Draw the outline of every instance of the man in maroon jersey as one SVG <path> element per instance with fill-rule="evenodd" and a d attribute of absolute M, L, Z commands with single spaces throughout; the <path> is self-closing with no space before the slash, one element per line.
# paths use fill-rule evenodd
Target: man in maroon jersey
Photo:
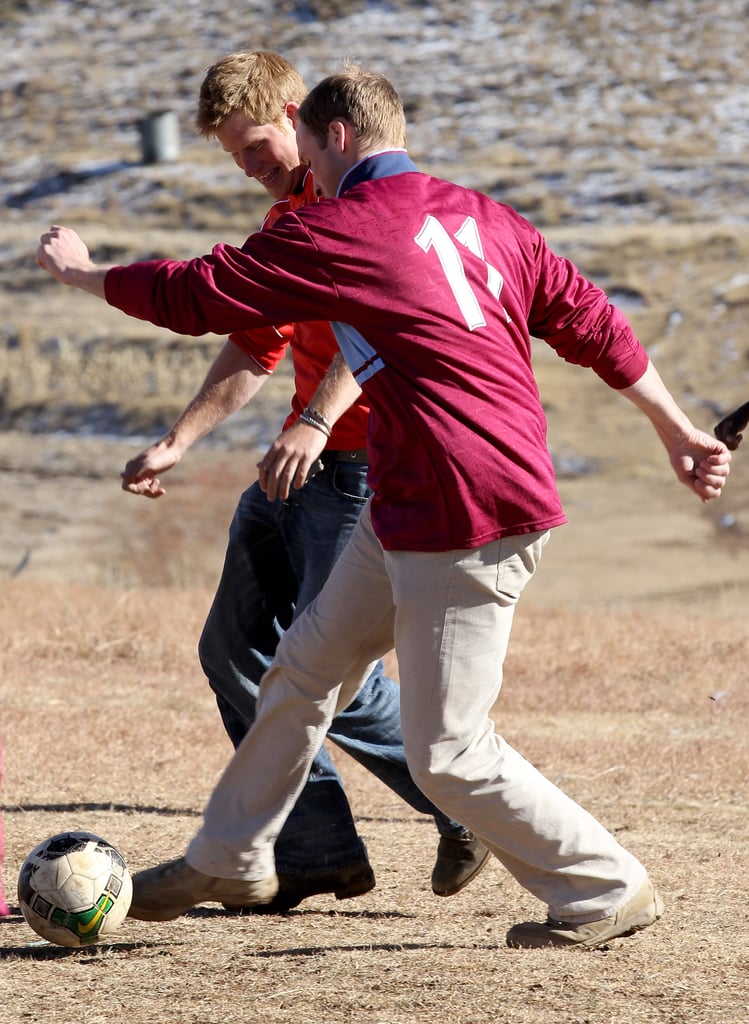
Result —
<path fill-rule="evenodd" d="M 399 661 L 403 736 L 409 766 L 419 786 L 434 802 L 478 835 L 517 880 L 547 906 L 547 920 L 514 925 L 506 935 L 510 946 L 594 946 L 653 924 L 664 907 L 643 865 L 596 820 L 537 771 L 497 733 L 489 714 L 497 698 L 515 604 L 537 565 L 552 528 L 565 523 L 546 440 L 545 420 L 531 365 L 531 336 L 542 339 L 567 361 L 589 367 L 651 419 L 677 478 L 705 502 L 721 494 L 731 457 L 724 444 L 695 428 L 670 395 L 621 312 L 568 261 L 552 253 L 541 234 L 515 212 L 481 194 L 418 172 L 405 153 L 405 119 L 399 97 L 387 79 L 350 67 L 318 84 L 299 108 L 298 148 L 329 201 L 285 216 L 271 230 L 193 261 L 153 261 L 125 267 L 98 267 L 75 232 L 56 226 L 42 236 L 36 260 L 59 280 L 98 295 L 128 313 L 188 334 L 236 330 L 275 322 L 330 318 L 341 350 L 371 405 L 368 445 L 373 497 L 321 593 L 285 635 L 261 687 L 256 722 L 219 780 L 185 856 L 135 875 L 133 915 L 145 919 L 170 920 L 199 902 L 226 899 L 250 905 L 270 900 L 277 889 L 272 845 L 336 710 L 350 702 L 376 659 L 394 644 Z M 274 446 L 261 464 L 261 481 L 270 491 L 285 490 L 290 473 L 285 453 Z M 262 792 L 245 785 L 262 765 L 265 773 Z M 306 470 L 303 459 L 292 467 L 297 484 Z"/>
<path fill-rule="evenodd" d="M 314 473 L 286 499 L 270 500 L 256 481 L 241 496 L 232 520 L 221 578 L 198 645 L 199 659 L 215 696 L 226 732 L 236 748 L 253 722 L 261 677 L 270 665 L 283 627 L 316 596 L 345 545 L 368 498 L 366 442 L 369 408 L 340 356 L 334 336 L 327 321 L 293 325 L 281 324 L 231 334 L 203 383 L 168 433 L 127 464 L 122 475 L 124 489 L 155 499 L 165 493 L 161 480 L 193 443 L 254 397 L 289 348 L 293 360 L 294 382 L 291 409 L 278 442 L 289 459 L 323 434 L 327 439 Z M 308 91 L 298 71 L 280 55 L 266 50 L 227 54 L 208 69 L 201 84 L 196 121 L 199 133 L 216 139 L 248 177 L 260 183 L 274 200 L 262 226 L 270 228 L 283 214 L 320 201 L 310 170 L 300 162 L 294 128 L 295 113 Z M 312 763 L 308 778 L 274 845 L 280 892 L 262 912 L 286 911 L 311 895 L 331 892 L 340 900 L 371 891 L 376 881 L 340 776 L 324 745 Z M 430 885 L 437 896 L 455 895 L 474 879 L 490 855 L 481 842 L 431 804 L 413 782 L 406 763 L 400 727 L 399 689 L 379 661 L 355 698 L 334 720 L 327 736 L 419 812 L 433 816 L 440 837 Z M 330 432 L 313 417 L 335 417 L 339 401 L 344 411 Z M 308 406 L 326 374 L 325 397 Z M 247 785 L 263 785 L 262 774 Z"/>

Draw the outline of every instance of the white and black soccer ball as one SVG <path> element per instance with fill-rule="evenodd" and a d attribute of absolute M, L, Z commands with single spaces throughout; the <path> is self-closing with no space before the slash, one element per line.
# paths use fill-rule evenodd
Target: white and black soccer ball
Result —
<path fill-rule="evenodd" d="M 49 942 L 68 947 L 88 946 L 108 938 L 119 926 L 127 914 L 132 896 L 132 881 L 124 858 L 115 847 L 100 837 L 86 831 L 71 831 L 52 836 L 39 844 L 29 853 L 20 870 L 18 882 L 18 898 L 23 917 L 34 931 Z"/>

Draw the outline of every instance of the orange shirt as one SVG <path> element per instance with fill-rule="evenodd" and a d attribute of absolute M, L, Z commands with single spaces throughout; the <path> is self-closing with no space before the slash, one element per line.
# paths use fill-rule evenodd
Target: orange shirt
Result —
<path fill-rule="evenodd" d="M 292 409 L 284 424 L 284 429 L 290 426 L 311 400 L 338 349 L 334 335 L 327 321 L 315 321 L 275 327 L 265 327 L 230 334 L 230 340 L 236 344 L 268 373 L 272 372 L 284 356 L 288 345 L 293 362 L 295 391 L 292 400 Z M 366 446 L 369 406 L 361 396 L 335 424 L 326 448 L 333 450 L 359 449 Z M 311 172 L 307 171 L 300 191 L 274 203 L 263 222 L 262 229 L 270 228 L 284 213 L 318 201 Z"/>

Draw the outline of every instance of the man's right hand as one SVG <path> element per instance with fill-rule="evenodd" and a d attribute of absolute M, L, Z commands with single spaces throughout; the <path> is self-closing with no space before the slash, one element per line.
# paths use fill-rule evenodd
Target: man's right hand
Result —
<path fill-rule="evenodd" d="M 110 267 L 96 264 L 92 260 L 87 246 L 75 231 L 64 226 L 52 225 L 49 230 L 41 236 L 36 255 L 36 263 L 62 283 L 81 289 L 101 298 L 105 298 L 104 284 L 106 275 Z"/>
<path fill-rule="evenodd" d="M 297 420 L 278 437 L 258 465 L 258 480 L 269 501 L 274 501 L 278 498 L 287 501 L 292 488 L 299 489 L 303 487 L 310 469 L 325 448 L 328 439 L 324 433 Z"/>
<path fill-rule="evenodd" d="M 173 446 L 162 440 L 150 446 L 137 456 L 128 461 L 122 473 L 122 490 L 149 498 L 157 498 L 166 493 L 158 475 L 168 471 L 179 461 L 180 455 Z"/>

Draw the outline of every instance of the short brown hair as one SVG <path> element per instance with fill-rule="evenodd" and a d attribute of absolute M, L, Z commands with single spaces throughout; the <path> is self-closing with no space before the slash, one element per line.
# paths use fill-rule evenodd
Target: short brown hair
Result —
<path fill-rule="evenodd" d="M 253 51 L 227 55 L 210 67 L 206 73 L 201 85 L 195 123 L 198 133 L 211 138 L 229 116 L 240 111 L 260 125 L 271 124 L 283 125 L 284 106 L 289 102 L 301 103 L 307 93 L 305 83 L 294 67 L 280 55 L 269 51 Z"/>
<path fill-rule="evenodd" d="M 392 84 L 382 75 L 366 71 L 354 64 L 345 63 L 341 72 L 323 80 L 311 90 L 300 106 L 299 117 L 322 145 L 326 144 L 329 124 L 336 120 L 345 120 L 354 128 L 359 142 L 371 148 L 404 148 L 406 141 L 406 124 L 402 101 Z"/>

